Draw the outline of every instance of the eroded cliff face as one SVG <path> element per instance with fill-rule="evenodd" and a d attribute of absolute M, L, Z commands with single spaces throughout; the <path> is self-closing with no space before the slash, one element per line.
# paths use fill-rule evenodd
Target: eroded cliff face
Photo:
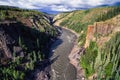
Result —
<path fill-rule="evenodd" d="M 45 46 L 47 46 L 49 45 L 49 41 L 53 38 L 54 39 L 56 37 L 57 33 L 56 29 L 50 25 L 48 21 L 47 20 L 42 18 L 38 16 L 34 16 L 31 18 L 19 18 L 16 20 L 5 20 L 0 22 L 0 57 L 3 56 L 7 58 L 12 58 L 13 51 L 14 53 L 19 52 L 23 54 L 22 49 L 19 45 L 19 38 L 24 38 L 26 42 L 26 44 L 28 40 L 28 45 L 31 45 L 27 47 L 35 46 L 33 44 L 34 43 L 35 43 L 37 39 L 39 39 L 41 35 L 42 37 L 43 39 L 44 37 L 48 38 L 48 42 L 47 40 L 48 43 L 44 44 L 43 41 L 41 44 Z M 34 50 L 35 47 L 32 49 L 30 50 Z M 45 47 L 43 48 L 46 49 Z M 40 35 L 38 35 L 39 33 Z"/>
<path fill-rule="evenodd" d="M 89 46 L 90 41 L 96 41 L 99 47 L 103 46 L 105 42 L 109 41 L 112 35 L 117 32 L 120 31 L 120 22 L 119 24 L 120 19 L 120 15 L 116 16 L 116 17 L 111 19 L 104 22 L 96 22 L 92 25 L 88 25 L 87 33 L 86 37 L 86 41 L 84 46 L 85 48 Z"/>
<path fill-rule="evenodd" d="M 18 29 L 17 30 L 17 26 L 15 27 L 16 24 L 17 25 L 16 23 L 10 23 L 8 24 L 0 24 L 0 47 L 1 53 L 0 51 L 1 55 L 0 57 L 2 58 L 6 57 L 7 58 L 12 58 L 13 51 L 14 52 L 19 53 L 23 53 L 22 48 L 18 45 L 17 41 L 19 40 L 17 40 L 19 37 L 20 36 L 19 32 L 21 31 Z M 19 35 L 18 37 L 18 33 L 19 34 Z"/>
<path fill-rule="evenodd" d="M 21 59 L 19 65 L 18 63 L 17 68 L 14 66 L 16 69 L 14 69 L 19 71 L 21 70 L 25 72 L 27 71 L 28 71 L 29 75 L 28 75 L 25 73 L 24 72 L 25 77 L 25 80 L 31 80 L 29 79 L 36 80 L 48 80 L 50 78 L 48 68 L 50 64 L 49 60 L 45 60 L 48 58 L 49 49 L 51 45 L 52 41 L 54 41 L 56 38 L 57 32 L 55 28 L 51 26 L 46 26 L 48 25 L 43 24 L 43 26 L 39 26 L 41 25 L 37 23 L 40 21 L 36 20 L 33 23 L 33 20 L 34 19 L 21 19 L 22 21 L 20 22 L 16 21 L 6 20 L 2 22 L 0 22 L 0 64 L 4 66 L 8 65 L 9 64 L 10 60 L 11 62 L 15 60 L 16 58 L 20 58 Z M 26 66 L 30 64 L 32 64 L 32 65 L 34 69 L 30 71 L 26 70 Z M 34 64 L 31 63 L 31 61 L 34 61 Z M 5 67 L 1 67 L 0 72 L 1 70 Z M 5 77 L 0 75 L 0 77 L 4 78 Z M 42 31 L 40 27 L 44 28 L 43 29 Z M 17 69 L 19 66 L 20 70 L 19 69 Z M 46 24 L 50 24 L 46 22 Z M 2 73 L 1 73 L 1 74 L 5 75 Z M 6 66 L 8 67 L 10 66 Z M 44 61 L 41 61 L 42 60 Z"/>
<path fill-rule="evenodd" d="M 86 41 L 84 46 L 85 48 L 89 46 L 90 41 L 94 39 L 95 41 L 94 32 L 94 26 L 93 25 L 89 25 L 87 30 Z"/>
<path fill-rule="evenodd" d="M 118 50 L 119 42 L 119 36 L 118 36 L 120 32 L 120 15 L 115 16 L 114 18 L 107 20 L 103 22 L 104 21 L 98 22 L 96 22 L 92 25 L 88 25 L 86 37 L 86 41 L 84 45 L 84 46 L 86 49 L 86 50 L 85 54 L 81 56 L 81 62 L 87 63 L 86 62 L 90 63 L 91 66 L 93 62 L 94 64 L 92 69 L 91 67 L 91 69 L 95 70 L 95 72 L 92 73 L 92 72 L 93 71 L 89 72 L 93 74 L 91 74 L 88 76 L 88 80 L 93 80 L 98 78 L 100 72 L 102 71 L 101 75 L 101 79 L 104 79 L 108 77 L 108 75 L 106 71 L 108 71 L 111 73 L 109 74 L 115 76 L 110 72 L 114 71 L 118 71 L 118 69 L 114 69 L 113 71 L 113 67 L 111 67 L 111 70 L 106 68 L 106 67 L 110 65 L 108 64 L 113 64 L 111 65 L 116 66 L 120 65 L 118 64 L 114 62 L 113 62 L 115 58 L 115 56 L 117 57 L 119 54 L 119 48 Z M 90 59 L 91 57 L 95 56 L 96 54 L 95 60 L 90 62 Z M 91 52 L 95 47 L 97 51 L 95 53 L 93 52 L 95 51 Z M 89 68 L 87 64 L 86 67 L 82 66 L 84 67 L 84 71 L 86 68 L 90 69 L 90 68 L 90 66 Z M 119 57 L 118 59 L 116 58 L 116 62 L 119 61 Z M 105 67 L 100 68 L 101 65 Z M 95 45 L 91 43 L 95 43 L 96 46 L 93 46 Z M 84 59 L 84 57 L 85 57 L 87 58 Z M 84 62 L 84 60 L 85 60 L 87 61 Z M 80 64 L 82 65 L 84 65 L 85 64 Z M 115 55 L 113 56 L 110 55 Z M 88 56 L 90 57 L 89 59 Z M 114 79 L 116 78 L 111 78 Z M 96 44 L 97 42 L 97 46 Z M 86 72 L 85 74 L 87 74 Z M 94 42 L 91 42 L 92 41 Z M 82 59 L 83 57 L 83 60 Z"/>

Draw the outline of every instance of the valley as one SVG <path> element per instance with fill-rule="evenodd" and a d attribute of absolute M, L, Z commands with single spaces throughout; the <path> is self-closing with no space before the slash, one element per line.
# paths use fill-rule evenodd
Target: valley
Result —
<path fill-rule="evenodd" d="M 55 59 L 55 60 L 51 66 L 51 71 L 52 75 L 51 80 L 75 80 L 76 78 L 76 70 L 74 66 L 69 63 L 69 61 L 68 57 L 74 45 L 74 43 L 77 37 L 76 36 L 76 35 L 69 31 L 65 29 L 62 29 L 62 33 L 63 32 L 61 35 L 59 40 L 55 41 L 55 42 L 52 46 L 52 48 L 53 54 L 51 59 Z"/>
<path fill-rule="evenodd" d="M 120 24 L 120 6 L 112 6 L 98 7 L 85 10 L 77 10 L 69 12 L 62 12 L 55 15 L 45 13 L 34 10 L 22 9 L 22 8 L 6 6 L 0 6 L 0 80 L 120 80 Z"/>
<path fill-rule="evenodd" d="M 61 13 L 55 16 L 54 20 L 56 21 L 55 23 L 56 25 L 71 29 L 72 30 L 76 32 L 79 36 L 78 35 L 77 49 L 75 49 L 69 57 L 72 58 L 74 56 L 80 56 L 72 59 L 71 58 L 71 63 L 77 68 L 77 75 L 78 77 L 81 76 L 81 70 L 85 75 L 85 79 L 92 80 L 114 80 L 118 80 L 120 79 L 119 75 L 119 65 L 120 57 L 118 56 L 119 54 L 119 49 L 115 47 L 119 47 L 119 40 L 117 36 L 118 36 L 120 32 L 120 28 L 119 24 L 120 24 L 119 20 L 120 8 L 119 6 L 113 6 L 111 7 L 104 7 L 94 8 L 86 10 L 75 11 L 63 13 Z M 85 51 L 84 52 L 82 51 L 81 53 L 81 46 L 84 50 L 85 47 Z M 113 46 L 109 44 L 111 44 L 111 43 L 112 41 L 113 43 Z M 117 41 L 118 42 L 113 42 L 115 41 Z M 114 62 L 115 60 L 115 64 Z M 76 60 L 77 59 L 79 60 Z"/>

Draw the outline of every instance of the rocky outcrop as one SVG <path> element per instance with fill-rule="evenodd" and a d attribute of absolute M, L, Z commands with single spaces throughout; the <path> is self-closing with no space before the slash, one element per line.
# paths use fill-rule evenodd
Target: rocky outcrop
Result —
<path fill-rule="evenodd" d="M 111 53 L 115 55 L 117 52 L 112 52 L 112 49 L 110 49 L 110 52 L 109 49 L 110 47 L 107 45 L 111 39 L 111 38 L 115 36 L 117 32 L 120 32 L 120 22 L 119 24 L 120 19 L 120 15 L 117 16 L 111 19 L 107 20 L 103 22 L 96 22 L 92 25 L 88 25 L 86 37 L 86 41 L 84 46 L 85 48 L 89 47 L 89 45 L 91 41 L 95 41 L 97 43 L 98 51 L 99 51 L 95 60 L 94 65 L 95 63 L 94 67 L 95 73 L 88 77 L 88 80 L 93 80 L 98 77 L 98 70 L 97 70 L 101 65 L 105 66 L 109 63 L 107 62 L 111 62 L 110 59 L 114 59 L 109 57 Z M 104 74 L 100 77 L 105 78 L 106 74 L 105 76 Z M 105 56 L 103 57 L 106 59 L 101 59 L 101 56 Z M 110 42 L 112 43 L 108 45 L 110 46 L 112 46 L 111 44 L 114 42 Z M 116 49 L 114 45 L 114 49 L 118 50 L 117 49 L 117 47 Z M 100 53 L 103 51 L 103 55 Z M 101 62 L 103 61 L 104 63 Z M 117 38 L 116 40 L 118 40 Z M 105 51 L 107 52 L 104 52 Z M 104 68 L 105 70 L 105 67 Z"/>
<path fill-rule="evenodd" d="M 17 46 L 18 42 L 17 44 L 16 39 L 13 38 L 17 38 L 19 37 L 15 36 L 16 35 L 18 34 L 14 33 L 16 34 L 14 35 L 14 34 L 11 33 L 16 32 L 15 26 L 14 28 L 14 25 L 17 23 L 9 23 L 7 24 L 0 24 L 0 45 L 1 55 L 3 56 L 0 56 L 0 57 L 4 58 L 2 57 L 10 58 L 12 58 L 14 52 L 20 56 L 20 55 L 23 56 L 23 52 L 21 47 L 18 45 Z"/>
<path fill-rule="evenodd" d="M 39 63 L 37 63 L 37 67 L 34 73 L 34 80 L 49 80 L 50 78 L 50 73 L 49 75 L 50 67 L 50 63 L 51 65 L 50 60 L 46 59 L 48 60 L 45 60 Z"/>
<path fill-rule="evenodd" d="M 27 47 L 27 51 L 30 52 L 34 51 L 38 52 L 36 51 L 42 51 L 40 52 L 44 53 L 46 59 L 47 57 L 50 45 L 50 41 L 53 37 L 52 38 L 46 33 L 41 32 L 35 29 L 30 28 L 30 26 L 27 26 L 20 22 L 12 22 L 14 23 L 7 21 L 3 22 L 1 22 L 0 25 L 0 56 L 1 60 L 0 58 L 0 63 L 4 65 L 8 65 L 7 64 L 6 60 L 10 59 L 11 60 L 15 58 L 16 56 L 23 57 L 27 57 L 28 55 L 25 51 L 23 47 L 21 46 Z M 38 62 L 37 66 L 34 70 L 29 73 L 34 80 L 49 80 L 50 77 L 48 68 L 50 68 L 49 65 L 50 65 L 50 61 L 48 60 L 44 60 L 40 62 Z M 37 44 L 43 47 L 41 48 L 40 46 L 40 48 L 35 45 L 37 45 L 36 42 L 37 38 L 38 39 L 42 42 L 37 42 L 40 44 Z M 26 76 L 26 80 L 28 79 L 30 80 L 32 79 L 29 79 L 29 76 Z M 46 39 L 46 41 L 44 41 L 42 40 Z M 24 64 L 27 63 L 23 61 Z M 15 57 L 14 55 L 15 53 Z M 23 43 L 25 44 L 22 44 Z M 38 65 L 39 64 L 41 65 Z"/>
<path fill-rule="evenodd" d="M 49 49 L 51 45 L 56 39 L 58 35 L 57 29 L 53 27 L 53 26 L 49 19 L 49 16 L 46 16 L 46 14 L 42 13 L 32 10 L 27 10 L 19 9 L 19 8 L 14 10 L 13 8 L 8 8 L 4 10 L 4 8 L 1 9 L 1 13 L 2 17 L 0 19 L 0 66 L 1 66 L 0 70 L 1 74 L 0 76 L 2 80 L 5 79 L 13 79 L 18 75 L 13 75 L 17 72 L 22 80 L 24 79 L 27 80 L 47 80 L 50 78 L 49 73 L 47 70 L 50 64 L 50 60 L 48 59 L 49 55 Z M 9 71 L 5 73 L 6 70 L 8 70 Z M 40 64 L 39 66 L 37 65 Z M 36 64 L 37 63 L 39 64 Z M 9 73 L 10 72 L 12 73 Z M 17 78 L 18 80 L 18 77 Z"/>
<path fill-rule="evenodd" d="M 91 40 L 95 40 L 94 33 L 94 26 L 93 25 L 89 25 L 87 31 L 86 39 L 85 48 L 88 47 Z"/>
<path fill-rule="evenodd" d="M 84 70 L 83 70 L 81 66 L 80 68 L 80 61 L 79 63 L 80 59 L 80 56 L 85 53 L 85 48 L 83 47 L 80 48 L 80 46 L 79 48 L 77 44 L 75 44 L 69 56 L 70 63 L 76 68 L 77 72 L 77 80 L 85 80 Z"/>
<path fill-rule="evenodd" d="M 47 43 L 45 42 L 44 44 L 41 40 L 40 44 L 45 46 L 43 48 L 43 49 L 47 49 L 50 45 L 49 43 L 51 42 L 49 42 L 53 37 L 48 33 L 39 32 L 38 30 L 30 28 L 30 26 L 24 24 L 24 23 L 17 22 L 3 21 L 5 22 L 1 22 L 0 25 L 0 51 L 1 51 L 0 55 L 5 57 L 8 58 L 12 58 L 13 53 L 15 52 L 17 55 L 22 56 L 23 56 L 23 51 L 21 47 L 20 46 L 19 39 L 23 39 L 24 43 L 29 50 L 31 51 L 42 50 L 40 49 L 36 49 L 38 48 L 33 46 L 36 44 L 36 40 L 38 39 L 42 40 L 42 38 L 46 38 L 44 37 L 48 38 Z"/>
<path fill-rule="evenodd" d="M 96 41 L 98 45 L 98 46 L 102 46 L 105 42 L 109 41 L 111 35 L 116 32 L 115 30 L 119 28 L 114 24 L 106 22 L 97 22 L 95 23 L 93 24 L 95 25 L 88 25 L 87 33 L 86 37 L 86 41 L 84 47 L 85 45 L 85 48 L 89 46 L 90 41 Z"/>

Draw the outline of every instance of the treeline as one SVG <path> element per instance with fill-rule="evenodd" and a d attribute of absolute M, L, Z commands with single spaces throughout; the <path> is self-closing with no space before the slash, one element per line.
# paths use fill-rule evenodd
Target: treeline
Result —
<path fill-rule="evenodd" d="M 87 78 L 91 75 L 95 73 L 95 69 L 94 65 L 95 67 L 96 58 L 98 55 L 98 48 L 96 42 L 90 42 L 90 44 L 88 48 L 86 49 L 85 53 L 81 56 L 80 63 L 81 67 L 85 70 L 86 79 Z"/>
<path fill-rule="evenodd" d="M 101 21 L 105 21 L 106 20 L 114 17 L 119 14 L 120 14 L 120 7 L 118 6 L 116 6 L 107 12 L 102 13 L 96 20 L 97 22 Z"/>
<path fill-rule="evenodd" d="M 8 10 L 21 11 L 30 11 L 32 10 L 18 8 L 19 7 L 9 6 L 0 6 L 0 10 Z"/>
<path fill-rule="evenodd" d="M 48 59 L 49 55 L 49 48 L 51 44 L 51 39 L 54 40 L 56 33 L 55 29 L 53 28 L 47 27 L 45 28 L 49 29 L 49 32 L 43 31 L 45 32 L 36 29 L 34 28 L 30 28 L 19 22 L 18 23 L 6 25 L 3 24 L 3 26 L 8 26 L 6 27 L 9 28 L 5 30 L 7 35 L 2 35 L 0 36 L 5 37 L 7 36 L 11 38 L 10 34 L 14 38 L 12 39 L 16 41 L 15 42 L 14 44 L 9 44 L 9 46 L 11 46 L 12 55 L 12 59 L 5 58 L 4 56 L 5 54 L 3 49 L 1 48 L 0 49 L 0 80 L 30 80 L 34 80 L 34 78 L 35 74 L 33 74 L 36 70 L 37 69 L 42 69 L 43 67 L 43 63 L 42 61 L 45 59 Z M 20 55 L 16 52 L 14 52 L 14 48 L 15 46 L 20 47 L 21 51 L 19 52 L 23 53 Z M 0 25 L 1 28 L 2 26 L 2 25 Z M 44 65 L 48 65 L 46 64 L 44 64 Z M 1 47 L 1 44 L 0 46 Z"/>
<path fill-rule="evenodd" d="M 93 76 L 93 78 L 93 79 L 98 80 L 120 80 L 120 32 L 116 33 L 109 41 L 110 42 L 107 42 L 103 48 L 100 48 L 98 49 L 96 42 L 90 42 L 90 44 L 88 48 L 86 48 L 86 52 L 82 55 L 80 60 L 80 64 L 85 71 L 86 78 L 89 78 L 91 76 Z M 92 75 L 97 74 L 97 76 L 95 76 Z"/>
<path fill-rule="evenodd" d="M 0 20 L 10 19 L 11 20 L 15 20 L 17 18 L 23 18 L 21 17 L 26 18 L 28 18 L 33 16 L 38 15 L 42 17 L 43 14 L 44 16 L 44 14 L 35 10 L 24 9 L 16 7 L 8 6 L 0 6 Z"/>
<path fill-rule="evenodd" d="M 101 58 L 101 65 L 99 65 L 99 69 L 98 71 L 99 75 L 98 76 L 101 80 L 103 77 L 104 76 L 105 76 L 105 80 L 120 80 L 120 32 L 119 32 L 115 34 L 116 35 L 112 37 L 108 43 L 106 43 L 106 45 L 104 49 L 102 49 Z"/>
<path fill-rule="evenodd" d="M 34 74 L 37 69 L 42 69 L 44 65 L 48 65 L 46 64 L 43 65 L 44 59 L 48 59 L 49 55 L 49 48 L 51 44 L 51 41 L 55 41 L 54 40 L 57 36 L 57 32 L 55 28 L 51 26 L 51 25 L 48 20 L 43 13 L 31 10 L 25 10 L 14 7 L 4 7 L 4 6 L 0 8 L 0 20 L 2 21 L 0 25 L 0 27 L 6 27 L 4 28 L 9 31 L 5 31 L 6 32 L 5 35 L 0 35 L 4 37 L 6 37 L 7 36 L 14 39 L 13 40 L 16 42 L 13 44 L 9 44 L 10 48 L 12 55 L 12 59 L 8 59 L 2 56 L 5 54 L 3 48 L 2 50 L 1 44 L 0 45 L 0 80 L 34 80 L 35 77 Z M 19 48 L 20 46 L 21 51 L 19 52 L 23 52 L 22 57 L 15 52 L 14 51 L 14 46 Z M 10 23 L 8 22 L 12 22 L 12 21 L 11 19 L 15 19 L 15 23 Z M 8 23 L 5 24 L 3 24 L 6 19 Z M 29 22 L 31 18 L 31 24 L 33 25 L 29 25 Z M 22 19 L 26 21 L 23 23 Z M 4 31 L 0 30 L 3 32 L 5 32 Z M 2 44 L 1 40 L 0 41 Z M 7 37 L 6 39 L 8 39 Z M 6 42 L 5 44 L 7 44 Z M 7 20 L 8 19 L 10 20 Z M 10 25 L 7 25 L 8 24 Z M 9 29 L 6 29 L 7 28 Z"/>

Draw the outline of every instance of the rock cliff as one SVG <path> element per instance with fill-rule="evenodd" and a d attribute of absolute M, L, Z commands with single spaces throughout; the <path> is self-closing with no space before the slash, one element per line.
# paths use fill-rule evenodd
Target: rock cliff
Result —
<path fill-rule="evenodd" d="M 84 44 L 85 48 L 89 46 L 90 41 L 96 41 L 99 47 L 102 47 L 100 46 L 104 45 L 105 42 L 109 41 L 112 35 L 117 32 L 120 31 L 119 23 L 120 25 L 119 21 L 118 23 L 120 15 L 117 16 L 109 20 L 107 20 L 103 22 L 96 22 L 92 25 L 88 25 L 86 39 L 85 46 Z"/>
<path fill-rule="evenodd" d="M 0 77 L 3 80 L 3 79 L 7 79 L 14 80 L 12 79 L 19 80 L 41 80 L 41 79 L 45 80 L 49 80 L 50 77 L 48 67 L 49 69 L 50 64 L 50 60 L 48 59 L 49 53 L 49 49 L 51 45 L 52 42 L 56 39 L 58 34 L 57 29 L 52 26 L 49 21 L 49 17 L 46 16 L 41 13 L 33 11 L 22 11 L 22 13 L 20 9 L 20 11 L 9 10 L 7 11 L 9 15 L 2 14 L 6 16 L 2 18 L 4 19 L 0 19 L 0 74 L 1 72 Z M 26 12 L 28 17 L 21 15 L 24 15 Z M 7 70 L 9 70 L 5 73 L 3 73 Z M 4 12 L 4 10 L 2 11 L 1 9 L 1 12 Z M 14 14 L 15 13 L 17 14 Z M 13 16 L 15 17 L 12 17 Z M 12 19 L 13 18 L 15 19 Z"/>

